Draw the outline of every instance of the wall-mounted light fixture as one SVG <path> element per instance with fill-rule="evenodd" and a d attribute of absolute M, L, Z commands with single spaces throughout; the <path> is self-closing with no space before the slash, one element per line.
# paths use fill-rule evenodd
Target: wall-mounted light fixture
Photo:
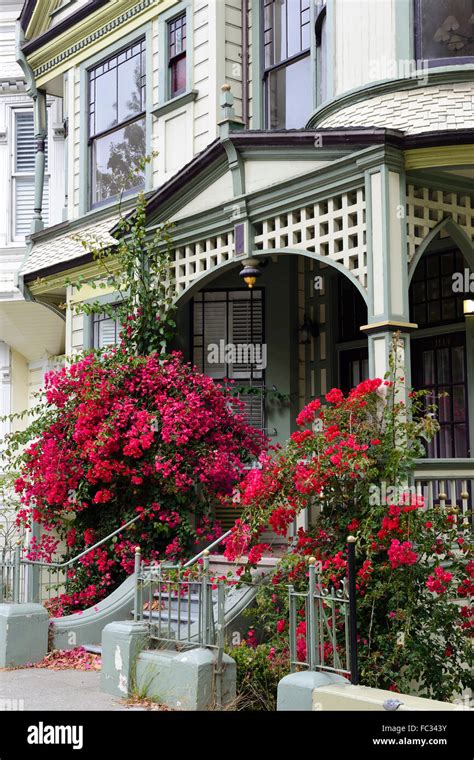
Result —
<path fill-rule="evenodd" d="M 474 318 L 474 301 L 473 299 L 463 300 L 463 312 L 465 316 L 473 316 Z"/>
<path fill-rule="evenodd" d="M 257 278 L 261 276 L 261 270 L 259 267 L 259 260 L 252 258 L 243 260 L 243 269 L 239 273 L 239 275 L 251 290 L 254 286 Z"/>
<path fill-rule="evenodd" d="M 319 326 L 311 320 L 309 316 L 305 314 L 303 324 L 299 327 L 299 332 L 301 336 L 300 344 L 309 344 L 311 340 L 319 335 Z"/>

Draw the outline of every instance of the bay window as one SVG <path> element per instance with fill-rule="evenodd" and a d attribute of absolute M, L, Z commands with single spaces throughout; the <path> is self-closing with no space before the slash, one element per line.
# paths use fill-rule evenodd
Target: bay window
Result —
<path fill-rule="evenodd" d="M 474 58 L 474 4 L 472 0 L 416 0 L 416 44 L 418 60 L 428 61 L 432 64 L 447 65 L 454 62 Z"/>
<path fill-rule="evenodd" d="M 127 193 L 137 190 L 144 185 L 144 173 L 139 167 L 139 162 L 146 154 L 145 127 L 146 91 L 145 42 L 143 38 L 89 70 L 89 141 L 91 168 L 91 206 L 97 206 L 115 198 L 123 191 Z"/>
<path fill-rule="evenodd" d="M 312 111 L 313 103 L 310 45 L 311 26 L 310 21 L 310 0 L 263 0 L 264 91 L 266 127 L 272 129 L 288 129 L 304 127 Z"/>

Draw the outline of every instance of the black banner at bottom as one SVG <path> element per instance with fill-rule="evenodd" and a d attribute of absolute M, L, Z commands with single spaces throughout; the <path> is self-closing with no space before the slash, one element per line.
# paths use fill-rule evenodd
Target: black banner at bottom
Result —
<path fill-rule="evenodd" d="M 124 709 L 114 712 L 40 712 L 0 711 L 0 760 L 17 760 L 24 757 L 75 757 L 94 758 L 104 756 L 126 758 L 129 754 L 146 756 L 175 751 L 182 757 L 186 752 L 239 757 L 244 753 L 256 754 L 288 751 L 310 753 L 322 752 L 339 757 L 346 751 L 357 750 L 364 757 L 396 757 L 400 755 L 423 758 L 455 758 L 459 760 L 473 760 L 473 712 L 468 710 L 394 713 L 386 712 L 281 712 L 277 713 L 241 712 L 211 712 L 205 713 L 142 711 Z"/>

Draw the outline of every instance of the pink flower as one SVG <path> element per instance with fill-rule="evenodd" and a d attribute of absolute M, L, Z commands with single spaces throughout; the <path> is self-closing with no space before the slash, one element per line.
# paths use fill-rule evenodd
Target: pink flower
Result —
<path fill-rule="evenodd" d="M 390 547 L 388 550 L 388 555 L 392 569 L 402 566 L 409 566 L 415 564 L 418 558 L 417 554 L 412 550 L 412 544 L 408 541 L 401 543 L 398 539 L 393 539 Z"/>

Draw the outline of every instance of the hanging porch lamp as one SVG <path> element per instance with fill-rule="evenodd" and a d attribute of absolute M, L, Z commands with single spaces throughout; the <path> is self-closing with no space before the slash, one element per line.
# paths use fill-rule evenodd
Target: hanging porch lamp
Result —
<path fill-rule="evenodd" d="M 243 269 L 239 273 L 239 275 L 244 281 L 251 290 L 256 282 L 257 278 L 261 276 L 261 270 L 258 265 L 259 261 L 253 258 L 243 260 Z"/>

